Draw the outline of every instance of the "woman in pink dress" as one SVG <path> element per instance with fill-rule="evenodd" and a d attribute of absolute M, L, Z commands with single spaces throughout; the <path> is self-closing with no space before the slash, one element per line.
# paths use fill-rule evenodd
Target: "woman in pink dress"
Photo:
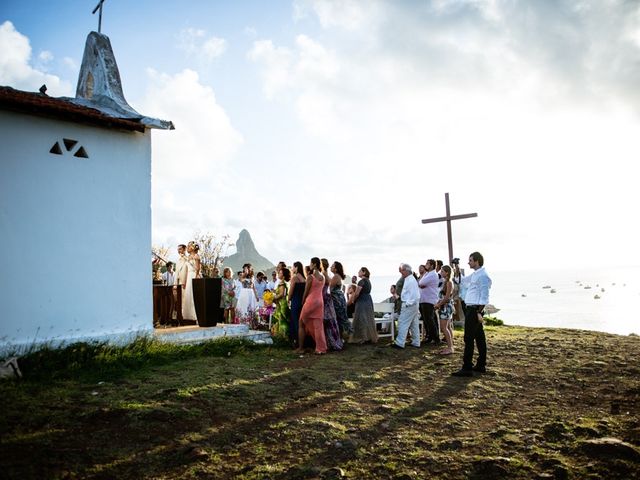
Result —
<path fill-rule="evenodd" d="M 306 335 L 310 335 L 313 339 L 315 343 L 315 354 L 325 354 L 327 350 L 327 346 L 323 323 L 324 312 L 323 289 L 325 285 L 325 278 L 321 271 L 321 263 L 319 258 L 313 257 L 309 265 L 310 272 L 306 280 L 305 290 L 303 296 L 303 305 L 300 317 L 299 340 L 297 352 L 304 353 L 304 340 Z"/>

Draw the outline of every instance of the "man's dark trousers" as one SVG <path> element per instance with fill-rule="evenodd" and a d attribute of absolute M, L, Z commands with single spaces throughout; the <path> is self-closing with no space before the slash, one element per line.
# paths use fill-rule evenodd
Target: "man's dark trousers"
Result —
<path fill-rule="evenodd" d="M 420 303 L 419 306 L 421 315 L 422 315 L 426 338 L 426 341 L 432 341 L 439 342 L 439 333 L 435 326 L 437 326 L 434 308 L 434 305 L 430 303 Z"/>
<path fill-rule="evenodd" d="M 478 319 L 478 311 L 483 307 L 476 305 L 467 305 L 465 313 L 464 338 L 465 346 L 463 358 L 463 370 L 471 370 L 473 365 L 474 341 L 477 345 L 479 353 L 476 365 L 480 368 L 486 368 L 486 363 L 487 347 L 485 334 L 483 325 Z"/>

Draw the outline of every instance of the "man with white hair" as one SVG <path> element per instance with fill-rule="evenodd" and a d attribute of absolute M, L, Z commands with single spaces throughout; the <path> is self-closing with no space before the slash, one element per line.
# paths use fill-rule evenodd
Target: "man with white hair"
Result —
<path fill-rule="evenodd" d="M 417 281 L 412 273 L 412 267 L 404 262 L 399 269 L 404 281 L 401 296 L 401 309 L 398 321 L 398 334 L 391 346 L 398 349 L 404 348 L 408 331 L 411 331 L 412 342 L 411 346 L 419 348 L 420 344 L 419 317 L 419 306 L 420 294 Z"/>

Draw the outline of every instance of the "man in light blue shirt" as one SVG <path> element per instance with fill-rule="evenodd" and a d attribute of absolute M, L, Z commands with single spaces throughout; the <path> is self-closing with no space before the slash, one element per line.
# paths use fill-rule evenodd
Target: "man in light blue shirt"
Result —
<path fill-rule="evenodd" d="M 424 267 L 427 272 L 419 278 L 418 284 L 420 289 L 420 311 L 422 315 L 426 337 L 424 344 L 428 344 L 432 342 L 436 345 L 440 343 L 438 319 L 437 321 L 433 306 L 438 302 L 439 296 L 439 292 L 438 288 L 439 280 L 438 274 L 436 271 L 436 261 L 432 259 L 428 259 Z"/>
<path fill-rule="evenodd" d="M 267 282 L 265 274 L 262 271 L 258 272 L 256 277 L 257 279 L 254 286 L 255 286 L 256 294 L 258 298 L 258 305 L 261 306 L 263 305 L 263 295 L 267 287 Z"/>
<path fill-rule="evenodd" d="M 398 321 L 398 334 L 391 347 L 400 349 L 404 348 L 408 331 L 411 331 L 412 342 L 411 346 L 420 348 L 419 314 L 419 309 L 420 293 L 417 281 L 413 275 L 411 266 L 403 263 L 399 269 L 404 281 L 401 296 L 402 305 Z"/>
<path fill-rule="evenodd" d="M 466 288 L 464 299 L 466 305 L 464 334 L 465 348 L 463 358 L 463 367 L 458 371 L 451 374 L 455 376 L 473 376 L 474 371 L 482 373 L 486 373 L 486 362 L 487 348 L 486 339 L 483 327 L 483 313 L 485 305 L 489 303 L 489 293 L 492 283 L 484 268 L 484 258 L 479 252 L 473 252 L 469 258 L 469 267 L 475 271 L 472 275 L 461 280 Z M 475 367 L 473 363 L 474 341 L 478 348 L 478 357 Z"/>

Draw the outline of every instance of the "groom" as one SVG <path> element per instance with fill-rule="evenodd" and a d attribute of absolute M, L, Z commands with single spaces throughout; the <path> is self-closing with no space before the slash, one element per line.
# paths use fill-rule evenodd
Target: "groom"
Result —
<path fill-rule="evenodd" d="M 176 264 L 176 281 L 175 285 L 181 285 L 184 290 L 186 288 L 187 274 L 187 266 L 186 245 L 180 244 L 177 249 L 178 251 L 179 257 Z"/>
<path fill-rule="evenodd" d="M 176 310 L 176 316 L 179 323 L 182 319 L 182 299 L 187 279 L 187 266 L 186 245 L 180 244 L 177 249 L 179 256 L 176 265 L 174 295 Z"/>

